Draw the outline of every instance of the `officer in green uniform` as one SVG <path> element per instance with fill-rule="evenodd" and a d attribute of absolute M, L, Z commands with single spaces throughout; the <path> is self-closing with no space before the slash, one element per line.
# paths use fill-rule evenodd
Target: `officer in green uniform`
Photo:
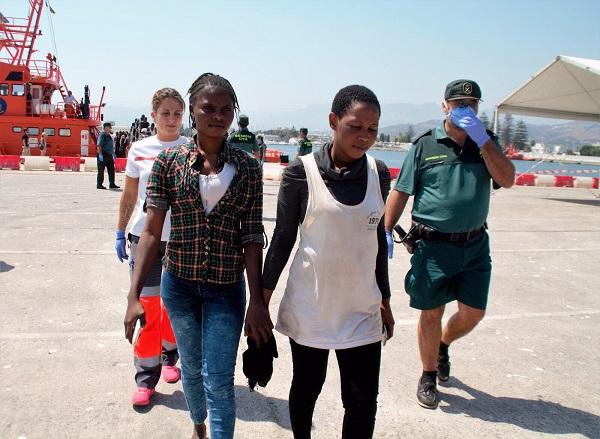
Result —
<path fill-rule="evenodd" d="M 239 129 L 230 135 L 228 142 L 231 146 L 245 151 L 251 156 L 255 157 L 259 150 L 256 141 L 255 135 L 248 130 L 249 120 L 248 116 L 244 114 L 240 114 L 238 118 L 238 123 Z"/>
<path fill-rule="evenodd" d="M 300 128 L 299 132 L 299 136 L 297 156 L 301 156 L 306 155 L 312 153 L 312 142 L 309 140 L 307 138 L 308 131 L 307 128 Z"/>
<path fill-rule="evenodd" d="M 447 381 L 450 373 L 448 346 L 454 341 L 470 332 L 484 316 L 491 276 L 491 261 L 486 223 L 489 207 L 491 186 L 510 188 L 514 182 L 515 170 L 510 160 L 503 155 L 495 134 L 487 130 L 477 115 L 481 91 L 476 81 L 461 79 L 447 84 L 442 109 L 446 116 L 443 123 L 416 139 L 408 153 L 394 188 L 387 201 L 385 221 L 389 258 L 393 256 L 392 229 L 399 219 L 410 195 L 414 196 L 412 215 L 413 226 L 409 234 L 415 241 L 414 253 L 411 259 L 411 267 L 405 278 L 405 290 L 409 294 L 411 307 L 421 310 L 418 326 L 418 340 L 423 371 L 417 388 L 417 403 L 426 408 L 437 409 L 439 398 L 436 380 Z M 451 316 L 443 329 L 441 325 L 445 304 L 457 300 L 458 312 Z"/>

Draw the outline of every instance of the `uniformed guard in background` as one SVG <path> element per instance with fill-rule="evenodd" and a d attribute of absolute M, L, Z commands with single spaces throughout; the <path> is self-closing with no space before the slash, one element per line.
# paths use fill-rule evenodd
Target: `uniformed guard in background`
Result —
<path fill-rule="evenodd" d="M 248 130 L 249 118 L 246 114 L 240 114 L 238 118 L 238 123 L 239 129 L 230 135 L 228 142 L 232 147 L 238 148 L 243 150 L 255 158 L 259 150 L 256 141 L 255 135 Z"/>
<path fill-rule="evenodd" d="M 299 133 L 298 148 L 297 155 L 300 156 L 306 155 L 312 153 L 312 142 L 307 138 L 308 132 L 308 128 L 300 128 Z"/>
<path fill-rule="evenodd" d="M 513 185 L 515 173 L 513 164 L 503 154 L 495 134 L 486 129 L 477 115 L 481 91 L 476 81 L 460 79 L 447 84 L 442 108 L 446 118 L 439 126 L 427 132 L 415 140 L 405 160 L 394 188 L 387 202 L 385 221 L 389 257 L 393 256 L 392 230 L 404 210 L 409 196 L 413 195 L 412 224 L 409 238 L 416 241 L 410 269 L 405 278 L 405 288 L 410 297 L 410 306 L 421 311 L 418 327 L 418 340 L 423 371 L 417 388 L 417 401 L 424 408 L 436 409 L 439 401 L 436 378 L 442 381 L 448 380 L 450 372 L 448 348 L 452 342 L 469 333 L 485 315 L 491 272 L 491 260 L 486 222 L 489 208 L 491 185 L 508 188 Z M 441 323 L 446 303 L 457 301 L 458 311 L 452 315 L 443 329 Z"/>

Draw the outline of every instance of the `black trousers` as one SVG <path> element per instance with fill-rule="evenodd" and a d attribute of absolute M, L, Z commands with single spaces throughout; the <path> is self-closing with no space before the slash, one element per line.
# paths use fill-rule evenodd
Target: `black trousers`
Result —
<path fill-rule="evenodd" d="M 340 349 L 335 351 L 340 372 L 342 401 L 345 410 L 342 434 L 342 439 L 370 439 L 373 435 L 377 405 L 381 351 L 381 342 L 345 349 Z M 311 439 L 312 420 L 315 404 L 320 393 L 326 377 L 329 350 L 309 347 L 301 345 L 290 339 L 293 367 L 293 377 L 289 397 L 289 409 L 292 428 L 295 439 Z"/>
<path fill-rule="evenodd" d="M 104 181 L 104 170 L 106 169 L 108 173 L 109 186 L 115 186 L 115 173 L 114 160 L 112 155 L 108 154 L 103 154 L 103 161 L 100 161 L 97 156 L 98 173 L 97 176 L 97 187 L 103 186 Z"/>

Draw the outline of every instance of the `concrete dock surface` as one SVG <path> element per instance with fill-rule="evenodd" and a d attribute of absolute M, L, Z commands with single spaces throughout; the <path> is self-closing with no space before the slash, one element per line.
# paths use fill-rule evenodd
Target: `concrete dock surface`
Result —
<path fill-rule="evenodd" d="M 487 316 L 472 333 L 451 346 L 452 378 L 440 388 L 442 402 L 437 410 L 422 409 L 414 399 L 420 368 L 416 337 L 417 312 L 409 307 L 402 283 L 409 266 L 409 255 L 398 245 L 390 265 L 393 310 L 396 321 L 395 335 L 383 349 L 379 401 L 375 438 L 600 438 L 600 205 L 597 189 L 517 187 L 493 193 L 489 221 L 493 263 L 493 277 Z M 0 438 L 188 438 L 193 433 L 181 385 L 159 382 L 151 407 L 133 409 L 128 399 L 134 389 L 132 347 L 123 337 L 123 320 L 129 283 L 128 264 L 118 262 L 114 250 L 114 235 L 120 192 L 95 190 L 95 173 L 0 171 Z M 287 403 L 292 368 L 289 342 L 277 333 L 280 357 L 275 361 L 275 374 L 267 387 L 251 393 L 246 386 L 240 361 L 246 342 L 240 344 L 235 380 L 237 405 L 236 438 L 292 438 Z M 313 438 L 340 438 L 343 413 L 336 356 L 330 354 L 327 380 L 315 410 Z M 264 223 L 270 240 L 275 223 L 278 183 L 266 181 L 264 191 Z M 287 277 L 287 268 L 278 284 L 270 309 L 274 320 Z M 410 216 L 405 212 L 400 222 L 407 227 Z M 116 180 L 121 186 L 124 177 L 121 173 Z M 450 304 L 446 317 L 456 308 Z"/>

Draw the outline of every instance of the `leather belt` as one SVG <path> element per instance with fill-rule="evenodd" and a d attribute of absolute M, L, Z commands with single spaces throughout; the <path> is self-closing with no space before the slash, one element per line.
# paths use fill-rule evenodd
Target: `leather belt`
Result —
<path fill-rule="evenodd" d="M 414 223 L 416 226 L 416 233 L 419 238 L 449 242 L 454 243 L 462 243 L 477 237 L 484 233 L 486 228 L 485 225 L 478 229 L 466 232 L 446 233 L 440 232 L 420 223 Z"/>

